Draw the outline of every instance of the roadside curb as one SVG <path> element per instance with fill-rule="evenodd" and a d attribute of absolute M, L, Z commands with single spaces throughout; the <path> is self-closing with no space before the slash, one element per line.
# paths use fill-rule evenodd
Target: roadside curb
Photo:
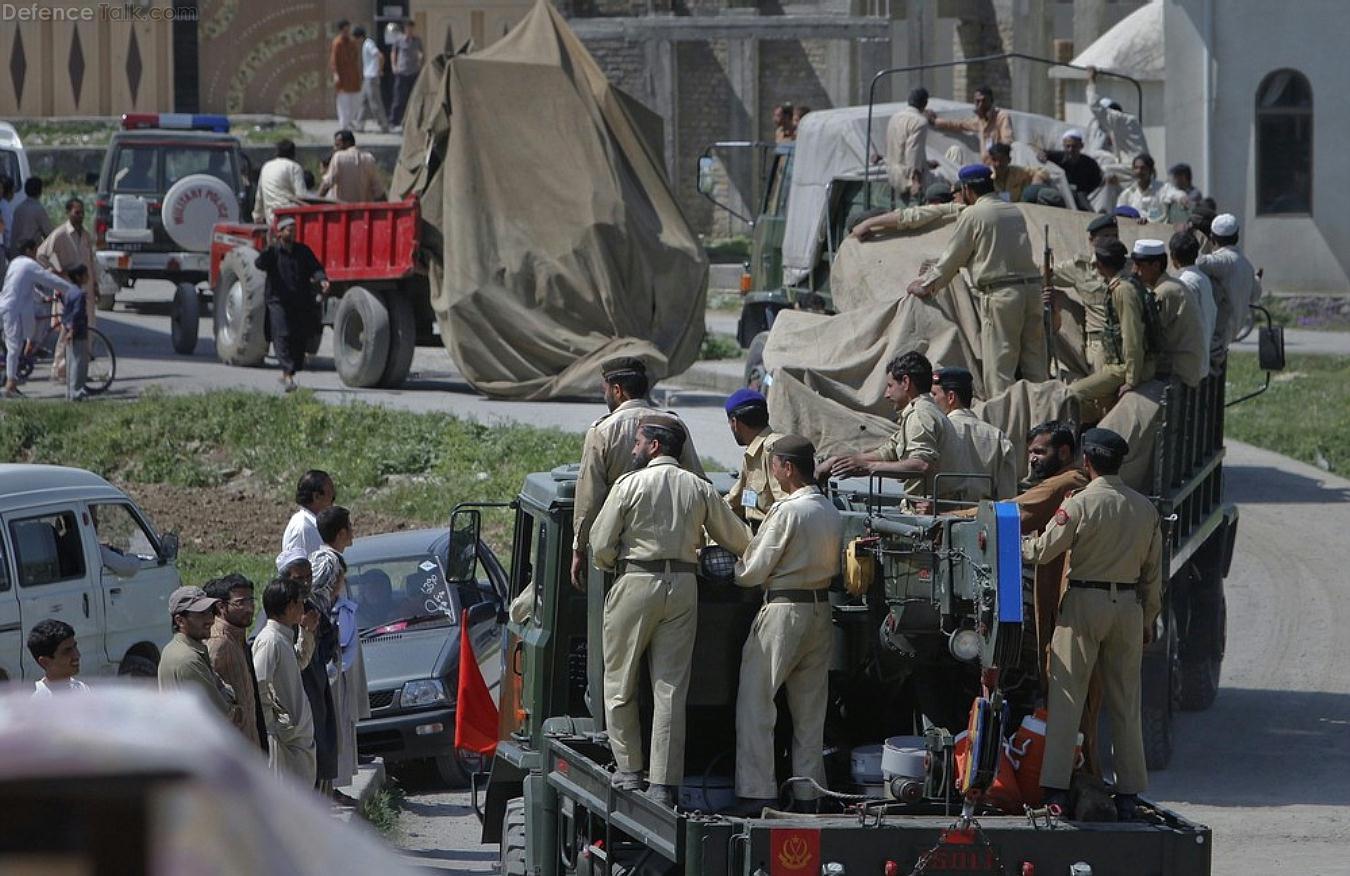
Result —
<path fill-rule="evenodd" d="M 384 786 L 386 779 L 386 770 L 382 758 L 376 758 L 373 763 L 359 765 L 357 773 L 350 785 L 338 788 L 356 800 L 358 804 L 356 808 L 342 808 L 333 811 L 333 817 L 341 822 L 348 823 L 360 816 L 360 809 Z"/>

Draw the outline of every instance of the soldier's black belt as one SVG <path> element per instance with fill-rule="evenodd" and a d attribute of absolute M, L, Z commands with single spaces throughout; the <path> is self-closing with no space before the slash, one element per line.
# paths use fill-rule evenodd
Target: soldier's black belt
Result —
<path fill-rule="evenodd" d="M 828 589 L 783 588 L 766 591 L 765 603 L 829 603 Z"/>
<path fill-rule="evenodd" d="M 623 560 L 619 565 L 619 574 L 625 574 L 631 572 L 642 572 L 654 574 L 673 573 L 697 573 L 697 563 L 677 560 Z"/>
<path fill-rule="evenodd" d="M 1043 278 L 1039 276 L 1029 277 L 1011 277 L 980 282 L 975 284 L 976 291 L 984 293 L 1003 287 L 1035 284 L 1040 286 L 1043 282 Z"/>
<path fill-rule="evenodd" d="M 1113 588 L 1119 591 L 1127 591 L 1136 589 L 1136 582 L 1116 582 L 1094 581 L 1070 579 L 1069 584 L 1070 587 L 1104 590 L 1110 590 Z"/>

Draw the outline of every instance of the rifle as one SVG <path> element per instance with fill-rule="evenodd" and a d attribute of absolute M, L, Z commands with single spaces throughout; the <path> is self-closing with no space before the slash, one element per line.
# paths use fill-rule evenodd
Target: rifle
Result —
<path fill-rule="evenodd" d="M 1047 346 L 1047 359 L 1051 376 L 1055 376 L 1058 371 L 1055 353 L 1054 328 L 1054 305 L 1052 292 L 1052 299 L 1043 303 L 1043 316 L 1044 328 Z M 1049 227 L 1047 223 L 1044 227 L 1044 244 L 1042 269 L 1043 281 L 1043 290 L 1053 289 L 1053 253 L 1049 237 Z"/>

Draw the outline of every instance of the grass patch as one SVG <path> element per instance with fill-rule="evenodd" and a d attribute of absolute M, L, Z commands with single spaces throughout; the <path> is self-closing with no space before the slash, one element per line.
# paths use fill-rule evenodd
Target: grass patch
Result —
<path fill-rule="evenodd" d="M 1350 471 L 1350 446 L 1343 437 L 1350 431 L 1350 356 L 1289 356 L 1285 371 L 1276 375 L 1269 390 L 1265 394 L 1230 409 L 1226 413 L 1225 430 L 1228 437 L 1275 451 L 1340 475 Z M 1264 379 L 1253 353 L 1230 354 L 1227 395 L 1231 399 L 1257 388 Z"/>
<path fill-rule="evenodd" d="M 38 120 L 22 120 L 14 122 L 14 126 L 26 149 L 41 146 L 93 146 L 106 145 L 117 128 L 117 123 L 101 121 L 75 120 L 65 121 Z"/>
<path fill-rule="evenodd" d="M 259 598 L 265 585 L 276 575 L 275 559 L 268 555 L 231 552 L 199 552 L 186 547 L 180 550 L 176 565 L 183 583 L 199 586 L 207 581 L 233 573 L 242 574 L 254 583 L 256 592 Z"/>
<path fill-rule="evenodd" d="M 716 311 L 739 312 L 742 308 L 742 295 L 738 292 L 720 292 L 709 290 L 706 309 Z"/>
<path fill-rule="evenodd" d="M 741 235 L 725 238 L 710 240 L 705 245 L 705 250 L 710 261 L 714 263 L 740 263 L 750 259 L 752 244 L 751 239 L 747 236 Z"/>
<path fill-rule="evenodd" d="M 360 815 L 383 835 L 390 835 L 396 831 L 404 797 L 402 790 L 398 785 L 390 780 L 366 800 L 360 807 Z"/>
<path fill-rule="evenodd" d="M 295 124 L 289 121 L 236 125 L 231 126 L 230 133 L 238 138 L 246 144 L 274 144 L 283 139 L 289 139 L 298 143 L 304 139 L 302 132 Z"/>
<path fill-rule="evenodd" d="M 699 356 L 699 360 L 722 360 L 739 358 L 742 354 L 742 349 L 734 336 L 715 332 L 706 332 L 702 344 Z"/>

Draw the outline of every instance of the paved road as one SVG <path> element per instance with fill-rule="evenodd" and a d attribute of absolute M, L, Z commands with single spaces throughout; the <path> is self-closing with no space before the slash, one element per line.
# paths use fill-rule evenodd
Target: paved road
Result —
<path fill-rule="evenodd" d="M 1285 333 L 1286 353 L 1291 354 L 1350 355 L 1350 332 L 1302 330 L 1287 329 Z M 1235 349 L 1250 352 L 1257 352 L 1257 335 L 1254 331 L 1246 339 L 1234 345 Z"/>
<path fill-rule="evenodd" d="M 1342 596 L 1347 556 L 1343 534 L 1350 529 L 1350 482 L 1268 452 L 1235 443 L 1229 447 L 1228 489 L 1241 510 L 1241 528 L 1232 573 L 1228 580 L 1229 644 L 1221 694 L 1211 711 L 1179 717 L 1177 752 L 1172 769 L 1152 775 L 1154 796 L 1215 829 L 1215 874 L 1282 872 L 1328 874 L 1345 872 L 1342 849 L 1350 838 L 1350 789 L 1342 778 L 1350 772 L 1350 674 L 1342 670 L 1350 647 L 1350 605 Z M 229 386 L 276 391 L 274 370 L 227 368 L 216 364 L 206 321 L 196 357 L 173 355 L 167 336 L 167 291 L 147 289 L 127 298 L 138 309 L 101 316 L 121 355 L 115 397 L 128 397 L 154 384 L 177 392 Z M 344 388 L 321 355 L 319 371 L 300 378 L 322 398 L 338 402 L 355 399 L 414 410 L 441 410 L 485 421 L 516 420 L 580 431 L 599 413 L 599 403 L 512 403 L 483 400 L 469 389 L 442 350 L 419 350 L 409 387 L 399 391 L 354 391 Z M 480 846 L 467 794 L 443 793 L 424 783 L 411 785 L 400 844 L 409 862 L 453 873 L 492 872 L 496 848 Z M 718 394 L 675 392 L 676 403 L 699 437 L 701 453 L 727 463 L 739 453 L 727 434 Z M 1289 332 L 1290 351 L 1350 354 L 1350 334 Z"/>

